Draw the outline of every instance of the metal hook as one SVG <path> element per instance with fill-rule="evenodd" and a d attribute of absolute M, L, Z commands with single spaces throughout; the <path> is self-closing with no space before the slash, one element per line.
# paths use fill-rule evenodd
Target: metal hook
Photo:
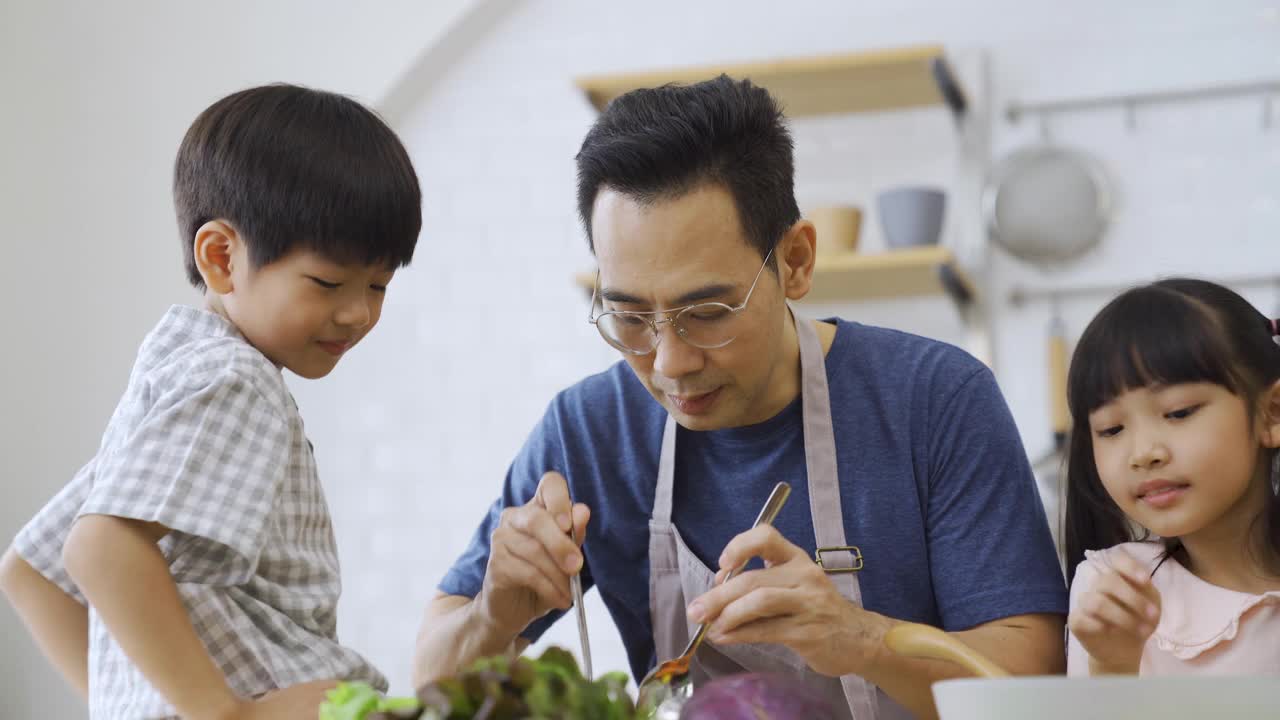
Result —
<path fill-rule="evenodd" d="M 1037 115 L 1038 121 L 1038 126 L 1041 142 L 1046 145 L 1051 143 L 1052 137 L 1048 123 L 1048 112 L 1042 112 Z"/>
<path fill-rule="evenodd" d="M 1049 326 L 1051 335 L 1065 336 L 1065 323 L 1061 309 L 1061 297 L 1056 293 L 1052 293 L 1048 297 L 1050 316 Z"/>

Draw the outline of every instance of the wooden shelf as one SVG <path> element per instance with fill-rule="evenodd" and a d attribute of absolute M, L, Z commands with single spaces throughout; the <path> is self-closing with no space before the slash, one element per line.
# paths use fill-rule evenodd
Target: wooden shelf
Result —
<path fill-rule="evenodd" d="M 600 111 L 615 97 L 634 89 L 672 83 L 686 84 L 713 78 L 723 73 L 739 79 L 748 78 L 769 90 L 781 103 L 788 117 L 893 110 L 945 104 L 958 114 L 964 111 L 966 99 L 939 45 L 914 47 L 815 57 L 586 77 L 576 81 L 595 108 Z"/>
<path fill-rule="evenodd" d="M 973 283 L 958 267 L 951 251 L 943 247 L 931 246 L 870 254 L 855 254 L 820 258 L 815 269 L 813 286 L 805 301 L 826 302 L 847 302 L 935 295 L 948 295 L 960 306 L 969 303 L 975 296 Z M 587 292 L 591 293 L 596 277 L 594 271 L 574 275 L 575 282 Z"/>
<path fill-rule="evenodd" d="M 974 285 L 964 272 L 960 270 L 951 251 L 939 245 L 869 254 L 851 253 L 847 255 L 820 258 L 815 269 L 813 286 L 805 301 L 852 301 L 900 298 L 933 295 L 948 295 L 959 304 L 966 304 L 975 297 Z"/>

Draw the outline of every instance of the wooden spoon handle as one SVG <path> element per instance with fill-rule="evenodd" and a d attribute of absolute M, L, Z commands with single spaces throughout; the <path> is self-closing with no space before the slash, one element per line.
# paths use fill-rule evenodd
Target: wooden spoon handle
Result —
<path fill-rule="evenodd" d="M 983 655 L 959 640 L 936 628 L 922 624 L 904 623 L 895 626 L 886 633 L 884 640 L 886 646 L 901 656 L 949 661 L 960 665 L 979 677 L 990 678 L 1008 677 L 1009 673 Z"/>

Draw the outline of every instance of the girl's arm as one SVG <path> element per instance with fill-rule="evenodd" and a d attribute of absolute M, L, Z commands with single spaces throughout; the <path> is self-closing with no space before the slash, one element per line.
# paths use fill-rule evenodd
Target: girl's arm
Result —
<path fill-rule="evenodd" d="M 0 559 L 0 588 L 28 629 L 40 650 L 60 674 L 82 697 L 87 699 L 88 687 L 88 613 L 87 608 L 37 571 L 11 548 Z"/>

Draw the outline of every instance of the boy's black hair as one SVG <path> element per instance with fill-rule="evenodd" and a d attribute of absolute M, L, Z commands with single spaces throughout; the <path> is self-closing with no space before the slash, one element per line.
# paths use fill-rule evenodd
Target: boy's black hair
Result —
<path fill-rule="evenodd" d="M 677 198 L 708 182 L 724 186 L 733 198 L 747 240 L 763 259 L 800 216 L 794 193 L 793 143 L 780 107 L 766 90 L 746 80 L 736 81 L 724 76 L 687 86 L 673 85 L 631 91 L 612 100 L 587 134 L 576 157 L 578 176 L 578 209 L 593 253 L 592 216 L 594 201 L 602 188 L 610 188 L 641 203 Z"/>
<path fill-rule="evenodd" d="M 1173 278 L 1129 290 L 1114 299 L 1088 324 L 1073 354 L 1068 379 L 1068 398 L 1072 419 L 1067 469 L 1064 551 L 1069 583 L 1086 550 L 1097 550 L 1147 537 L 1136 535 L 1128 519 L 1103 487 L 1095 463 L 1088 414 L 1127 391 L 1157 384 L 1209 382 L 1223 387 L 1244 400 L 1254 421 L 1260 394 L 1280 380 L 1280 346 L 1274 341 L 1272 322 L 1240 295 L 1222 286 L 1201 279 Z M 1258 520 L 1259 543 L 1253 549 L 1266 549 L 1271 563 L 1280 557 L 1280 470 L 1275 449 L 1260 453 L 1259 461 L 1270 472 L 1271 494 L 1267 509 Z M 1164 538 L 1168 556 L 1179 557 L 1182 548 L 1176 538 Z"/>
<path fill-rule="evenodd" d="M 204 285 L 193 256 L 193 240 L 198 229 L 209 220 L 224 219 L 244 237 L 254 268 L 267 265 L 297 248 L 310 249 L 336 262 L 401 267 L 410 263 L 421 226 L 421 192 L 411 161 L 397 136 L 379 117 L 356 101 L 337 94 L 284 84 L 245 89 L 217 101 L 198 116 L 183 138 L 174 166 L 173 193 L 188 280 L 202 290 Z"/>

